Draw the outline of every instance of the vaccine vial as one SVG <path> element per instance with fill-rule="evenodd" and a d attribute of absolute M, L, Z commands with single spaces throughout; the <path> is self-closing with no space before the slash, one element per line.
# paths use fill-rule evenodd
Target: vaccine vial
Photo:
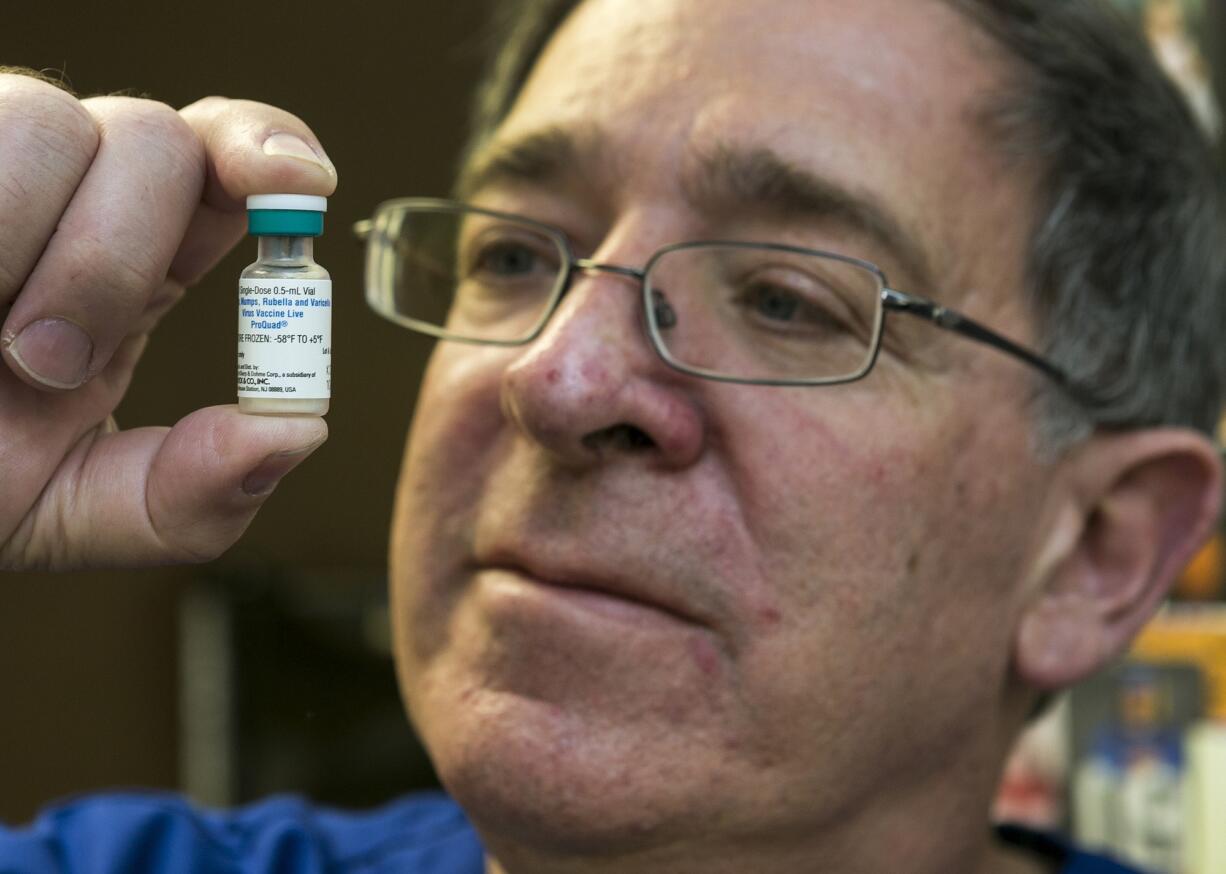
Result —
<path fill-rule="evenodd" d="M 240 274 L 237 355 L 239 412 L 261 415 L 323 415 L 328 411 L 331 391 L 331 282 L 329 272 L 314 261 L 313 238 L 322 235 L 327 198 L 317 196 L 275 194 L 250 196 L 247 200 L 249 233 L 258 239 L 258 259 Z"/>

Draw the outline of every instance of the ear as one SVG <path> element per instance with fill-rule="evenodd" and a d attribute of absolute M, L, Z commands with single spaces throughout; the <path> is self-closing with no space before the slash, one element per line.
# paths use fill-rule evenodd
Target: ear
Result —
<path fill-rule="evenodd" d="M 1162 602 L 1174 580 L 1214 528 L 1220 507 L 1223 471 L 1218 449 L 1205 435 L 1183 429 L 1150 429 L 1095 435 L 1060 463 L 1061 496 L 1029 580 L 1029 598 L 1014 637 L 1014 667 L 1019 678 L 1034 689 L 1060 689 L 1090 674 L 1119 655 Z"/>

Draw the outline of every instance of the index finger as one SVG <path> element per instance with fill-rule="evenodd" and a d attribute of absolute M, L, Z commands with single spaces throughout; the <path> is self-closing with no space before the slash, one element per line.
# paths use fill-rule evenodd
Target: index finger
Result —
<path fill-rule="evenodd" d="M 251 194 L 288 193 L 330 196 L 338 183 L 336 170 L 314 133 L 300 118 L 284 110 L 254 101 L 209 97 L 180 109 L 180 114 L 205 145 L 206 177 L 201 202 L 171 268 L 172 275 L 186 286 L 192 284 L 226 254 L 241 237 L 245 228 L 245 199 Z"/>

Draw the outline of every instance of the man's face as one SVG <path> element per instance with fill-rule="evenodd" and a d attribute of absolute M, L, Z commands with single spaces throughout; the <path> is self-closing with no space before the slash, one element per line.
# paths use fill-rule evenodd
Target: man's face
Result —
<path fill-rule="evenodd" d="M 782 847 L 872 811 L 883 818 L 939 783 L 988 793 L 1007 734 L 1002 703 L 1011 693 L 1008 650 L 1041 520 L 1047 471 L 1032 459 L 1025 401 L 1033 376 L 1014 360 L 905 316 L 889 317 L 882 355 L 868 379 L 834 388 L 770 388 L 706 382 L 671 371 L 650 349 L 633 280 L 605 273 L 579 276 L 541 338 L 515 350 L 441 344 L 432 357 L 406 453 L 392 547 L 398 668 L 410 711 L 447 785 L 487 833 L 581 851 L 764 839 Z M 1022 245 L 1031 222 L 1030 181 L 998 157 L 975 123 L 979 103 L 998 82 L 987 45 L 941 2 L 794 0 L 749 4 L 732 0 L 587 1 L 551 43 L 494 144 L 568 140 L 561 163 L 534 156 L 491 175 L 472 198 L 483 206 L 524 214 L 566 230 L 579 256 L 639 268 L 659 246 L 692 239 L 740 239 L 790 243 L 851 254 L 881 265 L 894 286 L 953 305 L 1023 343 L 1034 339 L 1021 303 Z M 787 210 L 768 173 L 741 179 L 717 197 L 695 198 L 718 154 L 738 172 L 783 162 L 881 213 L 892 234 L 872 234 L 831 214 Z"/>

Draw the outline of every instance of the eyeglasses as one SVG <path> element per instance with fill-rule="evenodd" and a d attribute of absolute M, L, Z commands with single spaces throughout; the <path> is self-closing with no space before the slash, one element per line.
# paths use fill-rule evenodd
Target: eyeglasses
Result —
<path fill-rule="evenodd" d="M 645 327 L 655 351 L 670 367 L 698 377 L 725 382 L 776 386 L 829 385 L 854 381 L 867 375 L 877 360 L 888 313 L 911 315 L 1016 357 L 1069 390 L 1069 378 L 1055 365 L 967 317 L 924 298 L 890 288 L 883 271 L 869 262 L 835 253 L 781 244 L 722 241 L 685 242 L 660 249 L 639 269 L 574 257 L 564 232 L 528 218 L 444 200 L 409 198 L 380 203 L 372 219 L 357 223 L 353 231 L 367 242 L 366 297 L 375 313 L 415 331 L 449 341 L 500 346 L 523 346 L 539 336 L 578 274 L 604 272 L 632 278 L 640 285 Z"/>

